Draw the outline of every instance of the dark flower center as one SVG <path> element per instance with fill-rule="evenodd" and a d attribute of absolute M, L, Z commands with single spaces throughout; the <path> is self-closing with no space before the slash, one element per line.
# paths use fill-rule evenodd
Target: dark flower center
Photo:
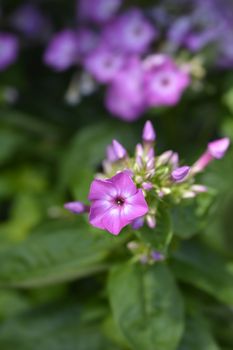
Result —
<path fill-rule="evenodd" d="M 121 197 L 116 197 L 115 202 L 118 206 L 122 206 L 124 203 L 124 199 Z"/>

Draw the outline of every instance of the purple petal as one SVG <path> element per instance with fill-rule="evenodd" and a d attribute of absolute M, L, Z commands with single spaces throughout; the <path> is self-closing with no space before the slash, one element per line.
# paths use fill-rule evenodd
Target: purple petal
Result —
<path fill-rule="evenodd" d="M 142 134 L 143 141 L 148 142 L 154 142 L 156 138 L 156 134 L 153 126 L 151 122 L 149 121 L 148 120 L 145 124 L 143 131 L 143 136 Z"/>
<path fill-rule="evenodd" d="M 129 223 L 127 220 L 127 222 L 121 219 L 120 215 L 121 211 L 117 207 L 113 207 L 103 216 L 102 223 L 103 225 L 106 230 L 115 235 L 118 235 L 123 227 L 127 225 Z"/>
<path fill-rule="evenodd" d="M 110 180 L 101 180 L 97 179 L 93 181 L 91 185 L 89 194 L 88 198 L 90 201 L 97 200 L 111 200 L 117 193 L 116 189 Z"/>
<path fill-rule="evenodd" d="M 117 195 L 119 195 L 123 197 L 123 198 L 127 198 L 133 196 L 137 191 L 136 185 L 134 183 L 128 171 L 124 171 L 119 173 L 110 179 L 114 186 L 117 190 Z"/>
<path fill-rule="evenodd" d="M 90 208 L 89 221 L 94 227 L 97 227 L 101 229 L 105 229 L 105 227 L 102 221 L 103 218 L 106 213 L 110 210 L 112 206 L 110 202 L 102 200 L 98 200 L 93 202 Z"/>
<path fill-rule="evenodd" d="M 190 170 L 190 167 L 188 166 L 183 166 L 178 168 L 173 171 L 172 172 L 171 176 L 173 181 L 178 182 L 182 182 L 187 176 Z"/>
<path fill-rule="evenodd" d="M 126 210 L 125 209 L 124 213 L 130 220 L 134 219 L 138 217 L 144 216 L 148 211 L 149 210 L 148 205 L 141 189 L 139 189 L 136 194 L 127 199 L 126 204 L 127 202 L 127 207 L 130 203 L 133 209 L 133 213 L 130 211 L 131 207 L 129 206 L 130 209 L 128 211 Z"/>
<path fill-rule="evenodd" d="M 208 146 L 208 150 L 213 157 L 217 159 L 221 159 L 224 155 L 228 148 L 230 144 L 230 142 L 229 138 L 223 138 L 209 143 Z"/>

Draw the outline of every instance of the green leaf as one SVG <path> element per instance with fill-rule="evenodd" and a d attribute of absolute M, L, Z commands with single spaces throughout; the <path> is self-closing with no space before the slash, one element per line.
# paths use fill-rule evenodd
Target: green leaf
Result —
<path fill-rule="evenodd" d="M 174 258 L 172 261 L 171 266 L 177 278 L 203 290 L 221 301 L 230 305 L 233 305 L 233 275 L 229 269 L 226 261 L 217 254 L 204 246 L 193 242 L 183 242 L 179 250 L 174 254 Z"/>
<path fill-rule="evenodd" d="M 125 145 L 129 144 L 129 140 L 132 141 L 132 129 L 126 126 L 122 127 L 118 123 L 115 125 L 106 122 L 101 124 L 96 124 L 87 127 L 78 132 L 72 141 L 70 147 L 65 154 L 64 159 L 61 164 L 60 179 L 60 185 L 63 189 L 67 184 L 70 188 L 74 196 L 80 200 L 86 200 L 91 181 L 93 178 L 93 174 L 101 164 L 105 156 L 106 150 L 106 146 L 112 142 L 112 139 L 117 138 L 122 142 L 127 141 Z"/>
<path fill-rule="evenodd" d="M 160 207 L 156 215 L 156 225 L 155 229 L 152 229 L 145 225 L 140 229 L 141 235 L 141 239 L 146 242 L 150 244 L 154 249 L 161 252 L 166 253 L 167 248 L 172 238 L 172 229 L 170 216 L 168 212 L 165 208 L 161 207 Z"/>
<path fill-rule="evenodd" d="M 207 214 L 209 209 L 212 202 L 212 196 L 208 194 L 201 194 L 194 200 L 186 200 L 182 203 L 172 208 L 172 222 L 174 234 L 183 239 L 187 239 L 200 232 L 204 226 Z"/>
<path fill-rule="evenodd" d="M 183 303 L 181 295 L 169 270 L 165 265 L 161 264 L 150 266 L 132 265 L 126 264 L 115 268 L 110 274 L 108 289 L 111 307 L 113 311 L 113 315 L 118 326 L 134 350 L 152 350 L 156 349 L 171 350 L 175 350 L 179 342 L 183 332 Z"/>
<path fill-rule="evenodd" d="M 13 350 L 17 348 L 17 350 L 120 350 L 106 339 L 105 339 L 95 320 L 87 322 L 82 322 L 82 312 L 80 307 L 73 303 L 64 306 L 60 304 L 54 305 L 50 305 L 45 308 L 33 309 L 29 312 L 24 314 L 20 317 L 8 321 L 0 326 L 0 348 L 6 350 Z"/>
<path fill-rule="evenodd" d="M 220 350 L 220 349 L 216 343 L 214 338 L 211 333 L 206 324 L 202 318 L 196 315 L 191 315 L 193 316 L 188 316 L 186 320 L 186 324 L 184 336 L 178 349 L 179 350 Z"/>
<path fill-rule="evenodd" d="M 48 225 L 49 232 L 42 232 L 32 235 L 21 243 L 1 249 L 0 254 L 0 286 L 19 287 L 32 287 L 50 284 L 85 276 L 101 270 L 106 267 L 105 259 L 118 245 L 122 243 L 122 239 L 101 231 L 92 229 L 88 224 L 81 223 L 80 227 L 76 222 L 70 223 L 67 221 Z"/>

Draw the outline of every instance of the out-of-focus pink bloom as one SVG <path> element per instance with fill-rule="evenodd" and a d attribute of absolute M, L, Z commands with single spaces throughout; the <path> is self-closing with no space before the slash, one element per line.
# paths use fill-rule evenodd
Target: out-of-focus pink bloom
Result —
<path fill-rule="evenodd" d="M 122 1 L 123 0 L 78 0 L 77 3 L 77 15 L 80 20 L 93 21 L 91 22 L 98 23 L 103 23 L 111 19 L 119 9 L 121 5 Z"/>
<path fill-rule="evenodd" d="M 156 133 L 152 124 L 150 121 L 147 121 L 145 124 L 144 129 L 143 127 L 143 132 L 142 137 L 143 141 L 149 143 L 147 142 L 152 143 L 155 141 L 156 137 Z"/>
<path fill-rule="evenodd" d="M 193 166 L 192 168 L 192 172 L 194 173 L 202 171 L 213 159 L 221 159 L 225 154 L 230 144 L 230 142 L 229 138 L 223 138 L 210 142 L 208 145 L 207 149 L 202 155 L 196 162 Z"/>
<path fill-rule="evenodd" d="M 135 8 L 128 11 L 117 17 L 111 22 L 107 25 L 103 32 L 103 36 L 108 43 L 110 45 L 115 49 L 117 49 L 122 52 L 134 54 L 142 54 L 146 52 L 152 42 L 157 36 L 157 32 L 153 25 L 145 18 L 141 10 Z"/>
<path fill-rule="evenodd" d="M 133 222 L 135 219 L 144 215 L 148 212 L 148 206 L 144 197 L 142 190 L 138 189 L 137 188 L 128 172 L 121 172 L 107 180 L 95 180 L 92 182 L 89 194 L 89 199 L 91 202 L 89 221 L 94 226 L 106 230 L 115 235 L 119 234 L 123 227 Z"/>
<path fill-rule="evenodd" d="M 107 90 L 106 94 L 105 103 L 107 108 L 112 114 L 121 119 L 127 121 L 133 121 L 139 118 L 146 108 L 143 86 L 143 73 L 140 61 L 136 59 L 130 62 L 122 69 L 118 73 L 110 84 Z"/>
<path fill-rule="evenodd" d="M 78 202 L 69 202 L 64 205 L 65 209 L 66 209 L 72 212 L 73 213 L 77 214 L 81 214 L 87 212 L 89 212 L 90 207 L 81 202 L 77 201 Z"/>
<path fill-rule="evenodd" d="M 19 48 L 19 44 L 18 40 L 16 36 L 10 33 L 2 32 L 0 32 L 0 71 L 2 71 L 15 62 L 18 56 Z"/>
<path fill-rule="evenodd" d="M 188 166 L 181 166 L 183 167 L 176 168 L 176 169 L 172 171 L 171 177 L 173 181 L 178 182 L 183 182 L 186 178 L 188 175 L 190 171 L 190 167 Z"/>
<path fill-rule="evenodd" d="M 26 3 L 18 7 L 9 20 L 14 28 L 22 33 L 26 36 L 30 38 L 44 38 L 50 33 L 51 29 L 51 24 L 47 16 L 35 5 L 30 3 Z"/>
<path fill-rule="evenodd" d="M 87 71 L 98 81 L 102 83 L 106 83 L 109 82 L 116 76 L 123 65 L 125 59 L 123 55 L 115 52 L 105 46 L 101 46 L 96 49 L 89 54 L 84 60 L 84 66 Z"/>
<path fill-rule="evenodd" d="M 146 100 L 149 106 L 160 106 L 173 105 L 177 104 L 180 99 L 183 92 L 187 87 L 189 85 L 190 81 L 189 75 L 169 59 L 165 59 L 163 55 L 159 55 L 158 60 L 156 56 L 154 57 L 150 57 L 144 61 L 145 77 L 145 90 Z"/>
<path fill-rule="evenodd" d="M 55 34 L 51 40 L 44 54 L 43 58 L 45 63 L 53 68 L 58 71 L 63 71 L 69 68 L 76 63 L 78 59 L 77 54 L 78 56 L 78 44 L 76 34 L 73 30 L 65 29 Z"/>
<path fill-rule="evenodd" d="M 99 40 L 98 34 L 92 30 L 88 28 L 83 27 L 79 29 L 76 34 L 78 50 L 78 53 L 81 58 L 86 56 L 87 55 L 93 50 L 97 47 Z"/>

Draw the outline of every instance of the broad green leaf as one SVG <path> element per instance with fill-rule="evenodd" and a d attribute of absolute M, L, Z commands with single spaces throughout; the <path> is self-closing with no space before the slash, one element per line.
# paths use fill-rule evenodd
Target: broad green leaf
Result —
<path fill-rule="evenodd" d="M 58 228 L 58 223 L 49 225 L 51 232 L 36 234 L 30 236 L 22 243 L 11 246 L 0 251 L 0 286 L 25 287 L 31 287 L 45 285 L 73 279 L 91 274 L 101 270 L 106 267 L 104 260 L 118 245 L 122 243 L 122 239 L 111 235 L 105 232 L 92 229 L 89 225 L 80 224 L 80 228 L 76 222 L 75 222 L 64 221 L 59 223 L 61 228 Z"/>
<path fill-rule="evenodd" d="M 4 323 L 0 327 L 0 348 L 6 350 L 87 350 L 120 350 L 104 337 L 95 320 L 87 322 L 82 322 L 82 312 L 80 307 L 75 304 L 71 303 L 67 306 L 59 304 L 31 310 L 20 317 L 14 318 Z"/>
<path fill-rule="evenodd" d="M 197 316 L 197 315 L 188 316 L 186 320 L 186 325 L 184 335 L 178 350 L 220 350 L 220 349 L 216 343 L 214 338 L 207 326 L 202 318 Z"/>
<path fill-rule="evenodd" d="M 109 280 L 108 287 L 110 302 L 113 311 L 113 315 L 118 326 L 130 345 L 135 350 L 152 350 L 156 349 L 171 350 L 175 350 L 179 342 L 183 332 L 184 323 L 183 316 L 183 303 L 181 295 L 169 270 L 165 265 L 161 264 L 150 266 L 143 266 L 136 264 L 124 264 L 112 270 Z"/>
<path fill-rule="evenodd" d="M 172 229 L 170 216 L 168 212 L 165 208 L 161 207 L 160 206 L 159 210 L 156 215 L 156 225 L 155 229 L 151 229 L 146 225 L 145 225 L 140 229 L 141 235 L 141 239 L 146 242 L 150 244 L 155 250 L 166 253 L 167 248 L 172 238 Z"/>
<path fill-rule="evenodd" d="M 193 242 L 184 242 L 178 251 L 174 254 L 174 258 L 172 261 L 171 266 L 177 278 L 192 285 L 199 288 L 212 295 L 221 301 L 230 305 L 233 305 L 233 274 L 230 272 L 226 261 L 217 254 L 204 246 Z"/>

